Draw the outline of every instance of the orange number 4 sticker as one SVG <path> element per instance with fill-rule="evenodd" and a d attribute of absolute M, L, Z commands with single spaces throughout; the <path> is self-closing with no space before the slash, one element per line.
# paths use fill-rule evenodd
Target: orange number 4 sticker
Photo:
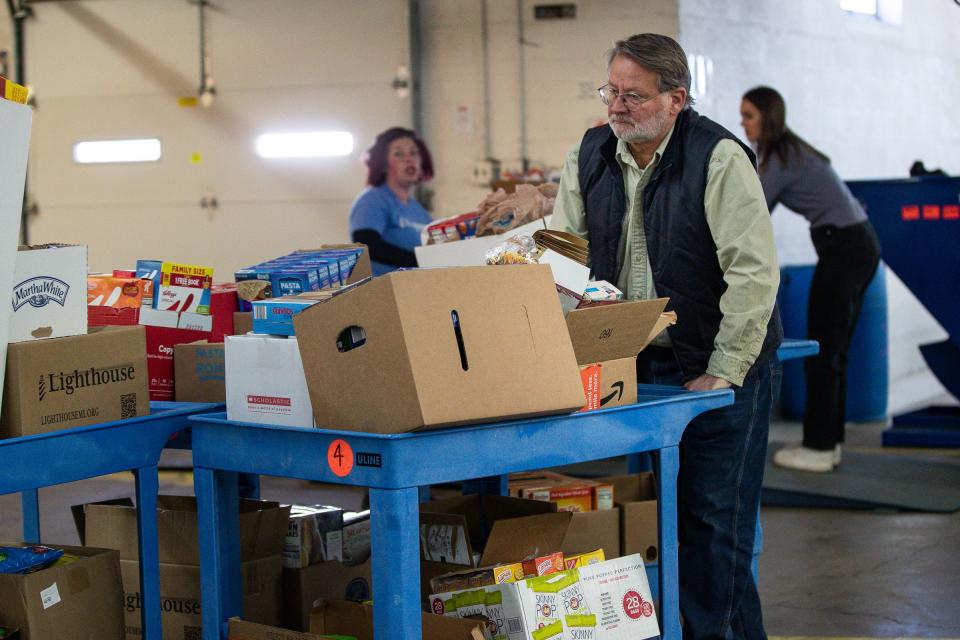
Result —
<path fill-rule="evenodd" d="M 336 439 L 329 445 L 327 458 L 329 467 L 334 474 L 339 477 L 345 477 L 351 472 L 354 464 L 354 454 L 350 445 L 344 439 Z"/>

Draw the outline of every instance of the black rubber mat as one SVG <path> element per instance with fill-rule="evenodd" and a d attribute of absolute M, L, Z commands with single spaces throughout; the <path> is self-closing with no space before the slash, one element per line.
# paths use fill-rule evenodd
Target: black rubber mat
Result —
<path fill-rule="evenodd" d="M 784 445 L 772 442 L 764 477 L 762 501 L 764 505 L 782 506 L 832 507 L 873 509 L 884 508 L 936 512 L 952 512 L 960 509 L 960 460 L 948 460 L 912 455 L 850 451 L 844 450 L 842 465 L 832 473 L 816 473 L 787 470 L 774 466 L 772 462 L 773 454 Z"/>

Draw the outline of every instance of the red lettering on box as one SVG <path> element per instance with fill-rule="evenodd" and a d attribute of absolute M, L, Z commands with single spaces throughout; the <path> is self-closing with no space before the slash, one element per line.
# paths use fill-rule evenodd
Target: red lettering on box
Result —
<path fill-rule="evenodd" d="M 944 220 L 955 220 L 960 219 L 960 205 L 944 205 L 943 208 L 943 216 L 942 216 Z"/>
<path fill-rule="evenodd" d="M 920 216 L 920 210 L 919 206 L 915 205 L 903 205 L 901 211 L 903 221 L 904 220 L 918 220 Z"/>
<path fill-rule="evenodd" d="M 291 407 L 291 400 L 290 398 L 255 395 L 247 395 L 247 403 L 250 404 L 274 406 Z"/>
<path fill-rule="evenodd" d="M 923 220 L 935 220 L 940 219 L 940 205 L 923 205 Z"/>

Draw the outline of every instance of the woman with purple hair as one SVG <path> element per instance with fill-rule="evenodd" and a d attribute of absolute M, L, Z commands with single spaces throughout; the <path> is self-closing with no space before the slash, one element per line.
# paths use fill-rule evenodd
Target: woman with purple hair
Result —
<path fill-rule="evenodd" d="M 373 146 L 367 151 L 365 161 L 368 168 L 367 186 L 354 201 L 350 212 L 349 227 L 352 241 L 368 245 L 374 275 L 380 275 L 399 268 L 417 266 L 413 248 L 419 245 L 422 229 L 432 221 L 432 217 L 411 194 L 418 184 L 433 177 L 433 168 L 431 156 L 424 142 L 411 130 L 394 126 L 378 135 Z"/>

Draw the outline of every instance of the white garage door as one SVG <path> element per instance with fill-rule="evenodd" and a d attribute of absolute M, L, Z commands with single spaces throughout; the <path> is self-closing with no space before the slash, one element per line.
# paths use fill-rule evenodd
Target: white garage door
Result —
<path fill-rule="evenodd" d="M 360 157 L 378 131 L 393 125 L 410 126 L 410 98 L 400 97 L 392 86 L 398 67 L 409 62 L 406 0 L 344 2 L 332 0 L 218 0 L 206 11 L 208 64 L 217 90 L 212 107 L 181 106 L 177 98 L 196 95 L 200 82 L 198 8 L 185 0 L 79 0 L 34 4 L 36 17 L 27 23 L 27 79 L 37 93 L 29 188 L 40 209 L 30 220 L 30 242 L 58 241 L 89 244 L 91 269 L 130 268 L 138 257 L 205 263 L 216 268 L 217 280 L 231 280 L 234 269 L 296 248 L 347 240 L 347 215 L 351 201 L 363 185 L 365 173 Z M 354 152 L 344 157 L 268 160 L 255 154 L 254 139 L 263 132 L 349 131 L 355 138 Z M 79 140 L 159 138 L 164 153 L 158 162 L 136 164 L 76 165 L 71 148 Z M 217 198 L 218 208 L 201 208 L 204 196 Z"/>

